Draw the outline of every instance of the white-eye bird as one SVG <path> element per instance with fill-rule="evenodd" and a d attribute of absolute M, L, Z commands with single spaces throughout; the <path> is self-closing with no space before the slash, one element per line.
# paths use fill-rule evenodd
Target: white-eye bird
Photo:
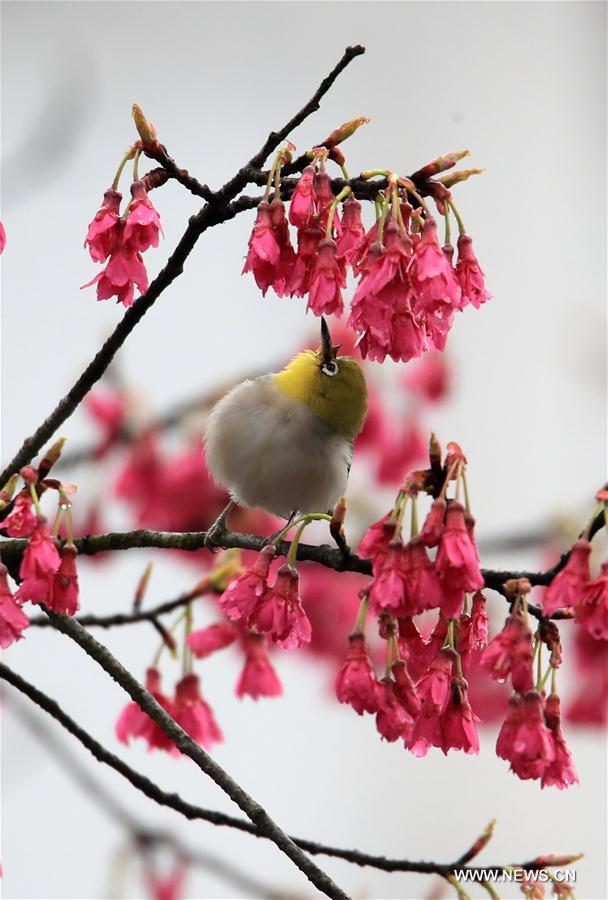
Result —
<path fill-rule="evenodd" d="M 321 344 L 317 351 L 306 350 L 296 355 L 282 371 L 245 381 L 231 389 L 213 408 L 206 427 L 205 446 L 207 464 L 214 479 L 229 490 L 232 500 L 209 532 L 211 536 L 225 526 L 227 515 L 234 506 L 259 507 L 275 515 L 289 519 L 296 513 L 327 512 L 345 492 L 352 456 L 354 440 L 363 427 L 367 410 L 367 388 L 362 368 L 353 358 L 336 356 L 340 348 L 333 346 L 326 320 L 321 318 Z"/>

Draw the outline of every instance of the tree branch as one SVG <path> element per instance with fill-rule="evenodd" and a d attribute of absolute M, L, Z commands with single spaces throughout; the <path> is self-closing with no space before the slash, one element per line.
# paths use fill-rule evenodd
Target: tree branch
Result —
<path fill-rule="evenodd" d="M 183 754 L 187 756 L 233 800 L 254 824 L 261 834 L 269 838 L 305 875 L 321 892 L 335 900 L 348 900 L 347 895 L 311 860 L 304 853 L 273 820 L 262 806 L 258 803 L 198 744 L 194 741 L 109 651 L 78 623 L 68 617 L 55 614 L 49 610 L 45 610 L 55 627 L 74 641 L 111 676 L 156 723 Z"/>
<path fill-rule="evenodd" d="M 193 552 L 206 547 L 207 532 L 160 532 L 142 529 L 129 532 L 112 532 L 102 535 L 88 536 L 75 540 L 80 555 L 92 555 L 107 551 L 119 551 L 137 548 L 152 548 L 182 550 Z M 326 545 L 316 546 L 299 543 L 297 555 L 298 560 L 315 562 L 337 571 L 348 571 L 372 576 L 371 562 L 352 553 L 346 556 L 338 549 Z M 572 550 L 567 550 L 554 566 L 543 572 L 481 569 L 486 587 L 503 593 L 505 582 L 512 579 L 527 578 L 533 586 L 548 586 L 567 563 Z M 87 624 L 110 628 L 114 624 L 125 624 L 150 619 L 164 612 L 168 612 L 189 601 L 183 597 L 168 602 L 137 617 L 132 614 L 119 614 L 109 617 L 86 617 Z M 217 538 L 218 545 L 225 549 L 235 548 L 247 550 L 259 551 L 263 548 L 266 538 L 260 536 L 226 531 Z M 0 542 L 0 557 L 7 567 L 14 570 L 28 544 L 26 539 L 14 539 Z M 572 616 L 567 610 L 559 610 L 547 618 L 541 608 L 530 603 L 527 610 L 537 618 L 568 619 Z M 604 515 L 602 511 L 593 521 L 589 534 L 590 540 L 604 525 Z M 277 555 L 287 556 L 291 542 L 283 541 L 277 545 Z M 37 625 L 41 624 L 39 620 L 34 620 Z"/>
<path fill-rule="evenodd" d="M 50 753 L 73 781 L 86 793 L 88 798 L 93 797 L 105 812 L 128 832 L 138 849 L 145 851 L 156 845 L 168 846 L 178 858 L 216 874 L 252 896 L 257 895 L 270 900 L 281 900 L 281 895 L 216 855 L 187 847 L 173 835 L 165 830 L 153 829 L 136 818 L 88 770 L 77 756 L 69 750 L 42 718 L 9 693 L 3 700 L 13 713 L 39 741 L 46 753 Z M 0 678 L 27 697 L 76 737 L 91 751 L 98 761 L 104 762 L 94 751 L 93 747 L 121 765 L 120 760 L 107 751 L 66 715 L 56 703 L 7 667 L 0 666 Z M 124 767 L 132 775 L 138 777 L 137 771 Z M 76 734 L 72 729 L 76 729 L 81 734 Z M 84 743 L 85 738 L 90 744 Z"/>
<path fill-rule="evenodd" d="M 80 726 L 52 699 L 4 664 L 0 662 L 0 678 L 13 686 L 46 712 L 71 734 L 100 762 L 107 765 L 120 774 L 134 787 L 159 805 L 172 809 L 189 820 L 203 820 L 217 826 L 227 826 L 261 838 L 270 837 L 253 823 L 227 814 L 193 805 L 182 799 L 178 794 L 165 792 L 154 782 L 129 766 L 99 743 Z M 302 850 L 314 855 L 324 855 L 341 859 L 363 867 L 370 867 L 389 872 L 403 872 L 444 875 L 449 874 L 456 868 L 476 869 L 460 863 L 463 856 L 454 863 L 447 864 L 399 859 L 393 859 L 356 850 L 344 849 L 293 836 L 292 841 Z M 534 868 L 535 861 L 519 864 L 526 868 Z M 505 866 L 487 866 L 501 871 Z"/>

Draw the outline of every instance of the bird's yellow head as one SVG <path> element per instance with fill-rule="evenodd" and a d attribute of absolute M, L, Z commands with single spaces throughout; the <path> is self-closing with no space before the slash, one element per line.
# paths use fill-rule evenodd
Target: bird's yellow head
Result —
<path fill-rule="evenodd" d="M 309 406 L 312 411 L 344 437 L 353 440 L 362 430 L 367 411 L 367 387 L 363 372 L 357 361 L 349 357 L 337 357 L 339 347 L 333 346 L 326 320 L 321 318 L 321 344 L 317 351 L 307 350 L 295 356 L 287 366 L 274 377 L 279 390 L 293 399 Z"/>

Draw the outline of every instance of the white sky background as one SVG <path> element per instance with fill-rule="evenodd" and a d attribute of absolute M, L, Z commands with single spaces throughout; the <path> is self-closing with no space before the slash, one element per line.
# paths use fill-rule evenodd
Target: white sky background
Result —
<path fill-rule="evenodd" d="M 368 54 L 349 65 L 317 113 L 292 136 L 303 151 L 340 123 L 362 113 L 373 119 L 346 146 L 349 170 L 391 166 L 407 173 L 442 152 L 469 147 L 471 165 L 487 167 L 485 175 L 455 190 L 495 300 L 459 318 L 448 342 L 457 375 L 457 396 L 429 422 L 444 440 L 457 439 L 468 453 L 480 537 L 532 527 L 563 510 L 584 518 L 604 470 L 605 125 L 605 4 L 599 3 L 2 3 L 2 14 L 2 214 L 9 240 L 2 262 L 2 457 L 5 461 L 53 407 L 122 316 L 122 309 L 78 288 L 98 271 L 82 249 L 83 236 L 125 148 L 134 139 L 129 110 L 135 100 L 147 112 L 177 162 L 214 187 L 227 179 L 311 94 L 348 44 L 364 43 Z M 499 820 L 496 836 L 482 860 L 498 863 L 548 852 L 584 851 L 578 897 L 605 898 L 605 746 L 596 733 L 569 734 L 582 784 L 563 793 L 518 781 L 494 755 L 494 732 L 483 733 L 480 759 L 455 754 L 418 760 L 377 738 L 372 724 L 326 698 L 327 670 L 289 657 L 277 664 L 287 692 L 283 700 L 240 704 L 232 695 L 237 662 L 230 652 L 202 666 L 205 686 L 227 737 L 214 756 L 292 833 L 389 855 L 448 860 L 458 855 L 493 816 Z M 239 277 L 253 213 L 206 233 L 179 278 L 145 317 L 120 353 L 120 369 L 156 409 L 289 353 L 310 327 L 302 302 L 260 297 L 252 281 Z M 105 898 L 110 857 L 119 842 L 118 831 L 8 715 L 3 731 L 2 850 L 5 898 Z M 63 703 L 67 711 L 114 750 L 113 724 L 125 696 L 62 636 L 40 631 L 6 653 L 6 661 Z M 104 773 L 73 744 L 71 748 L 134 812 L 255 873 L 267 882 L 306 895 L 307 883 L 273 846 L 155 808 L 112 773 Z M 129 762 L 193 802 L 228 810 L 232 806 L 186 759 L 178 762 L 136 747 L 118 750 Z M 150 553 L 124 554 L 112 567 L 82 569 L 84 609 L 112 611 L 127 603 Z M 320 858 L 320 862 L 353 897 L 418 898 L 432 887 L 429 878 L 379 873 Z M 152 276 L 160 269 L 198 203 L 178 185 L 169 184 L 153 198 L 162 215 L 166 240 L 145 258 Z M 137 676 L 143 672 L 155 642 L 151 632 L 124 628 L 100 636 Z M 173 597 L 192 583 L 192 570 L 162 556 L 156 562 L 150 603 Z M 189 881 L 190 897 L 239 897 L 234 887 L 199 871 Z M 77 415 L 61 431 L 74 447 L 91 433 Z M 537 558 L 520 555 L 483 561 L 525 567 Z M 133 879 L 130 897 L 143 895 Z"/>

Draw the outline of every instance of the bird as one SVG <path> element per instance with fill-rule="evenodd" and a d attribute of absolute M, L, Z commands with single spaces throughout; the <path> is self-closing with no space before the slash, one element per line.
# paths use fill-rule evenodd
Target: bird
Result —
<path fill-rule="evenodd" d="M 321 316 L 321 343 L 317 350 L 307 349 L 299 353 L 280 371 L 244 381 L 231 389 L 218 401 L 209 414 L 204 437 L 206 464 L 214 481 L 228 489 L 231 501 L 208 531 L 210 542 L 224 530 L 230 512 L 237 506 L 262 509 L 291 523 L 298 514 L 329 512 L 345 492 L 352 460 L 354 440 L 363 428 L 367 412 L 367 386 L 362 368 L 354 358 L 337 355 L 342 345 L 334 346 L 326 320 Z"/>

